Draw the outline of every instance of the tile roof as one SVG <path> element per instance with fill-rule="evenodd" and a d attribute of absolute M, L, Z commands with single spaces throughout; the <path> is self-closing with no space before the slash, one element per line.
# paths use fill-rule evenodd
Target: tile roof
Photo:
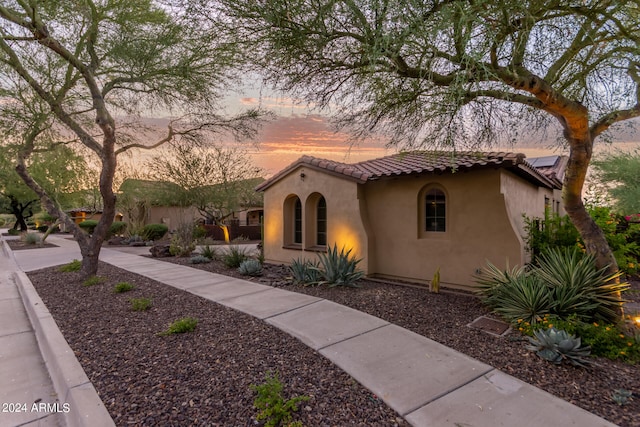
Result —
<path fill-rule="evenodd" d="M 432 151 L 415 151 L 396 154 L 384 157 L 352 164 L 348 164 L 305 155 L 255 188 L 259 191 L 263 191 L 300 166 L 304 166 L 361 183 L 389 177 L 435 173 L 441 173 L 447 171 L 459 171 L 482 168 L 507 168 L 519 175 L 539 185 L 550 188 L 561 188 L 561 182 L 550 175 L 546 175 L 525 160 L 525 155 L 520 153 L 502 152 L 454 152 Z M 552 170 L 557 174 L 559 170 Z"/>

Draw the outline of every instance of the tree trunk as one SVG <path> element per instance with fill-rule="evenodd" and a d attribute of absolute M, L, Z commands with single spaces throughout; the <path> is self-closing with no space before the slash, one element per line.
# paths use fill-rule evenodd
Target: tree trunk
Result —
<path fill-rule="evenodd" d="M 614 256 L 608 244 L 604 233 L 589 214 L 584 205 L 582 197 L 582 192 L 592 154 L 592 148 L 593 142 L 589 136 L 581 139 L 568 138 L 570 147 L 569 159 L 565 174 L 563 186 L 563 201 L 566 212 L 582 238 L 587 252 L 595 257 L 596 266 L 601 269 L 606 267 L 609 274 L 614 274 L 619 270 Z"/>

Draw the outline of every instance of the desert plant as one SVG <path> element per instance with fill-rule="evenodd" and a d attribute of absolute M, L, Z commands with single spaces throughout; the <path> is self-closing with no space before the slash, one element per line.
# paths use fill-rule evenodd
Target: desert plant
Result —
<path fill-rule="evenodd" d="M 558 364 L 567 361 L 575 366 L 585 366 L 591 362 L 585 358 L 590 355 L 590 347 L 582 347 L 581 343 L 581 339 L 569 334 L 565 331 L 552 327 L 547 329 L 540 329 L 534 332 L 534 337 L 529 337 L 530 345 L 526 348 L 535 352 L 538 356 L 553 363 Z"/>
<path fill-rule="evenodd" d="M 534 274 L 541 278 L 550 289 L 552 294 L 551 298 L 555 302 L 551 313 L 563 318 L 575 313 L 579 317 L 587 320 L 598 319 L 613 322 L 617 319 L 621 304 L 620 296 L 623 291 L 630 289 L 628 283 L 619 283 L 620 273 L 608 276 L 605 268 L 598 270 L 595 264 L 595 258 L 591 255 L 583 254 L 576 248 L 555 248 L 544 252 L 541 256 L 539 262 L 539 267 L 534 270 Z"/>
<path fill-rule="evenodd" d="M 81 270 L 82 264 L 80 260 L 74 259 L 74 260 L 67 264 L 63 265 L 58 268 L 58 271 L 63 272 L 73 272 Z"/>
<path fill-rule="evenodd" d="M 150 308 L 152 304 L 152 300 L 148 298 L 134 298 L 129 300 L 131 305 L 131 309 L 134 311 L 145 311 Z"/>
<path fill-rule="evenodd" d="M 12 236 L 16 236 L 20 234 L 21 233 L 20 230 L 12 228 L 8 230 L 8 234 Z"/>
<path fill-rule="evenodd" d="M 201 255 L 194 255 L 196 256 L 192 256 L 188 261 L 188 263 L 193 264 L 202 264 L 211 262 L 211 259 L 205 256 Z"/>
<path fill-rule="evenodd" d="M 87 287 L 96 285 L 104 281 L 106 279 L 105 278 L 97 276 L 92 276 L 83 281 L 83 286 Z"/>
<path fill-rule="evenodd" d="M 168 335 L 181 333 L 192 332 L 196 327 L 198 323 L 198 319 L 190 317 L 186 317 L 177 320 L 170 324 L 167 330 L 164 331 L 158 334 L 161 335 Z"/>
<path fill-rule="evenodd" d="M 335 244 L 334 247 L 328 249 L 326 254 L 322 253 L 319 254 L 320 269 L 319 269 L 322 279 L 318 284 L 327 284 L 331 287 L 338 286 L 347 286 L 354 287 L 357 280 L 364 276 L 364 272 L 357 269 L 357 265 L 361 260 L 351 256 L 352 248 L 345 252 L 344 246 L 339 253 Z"/>
<path fill-rule="evenodd" d="M 240 266 L 238 268 L 239 273 L 243 275 L 252 276 L 258 276 L 262 275 L 262 265 L 259 260 L 251 258 L 245 260 L 241 262 Z"/>
<path fill-rule="evenodd" d="M 512 277 L 510 282 L 497 288 L 495 293 L 492 297 L 493 310 L 512 323 L 518 319 L 522 319 L 533 324 L 540 321 L 552 308 L 553 302 L 550 298 L 549 290 L 537 276 L 529 274 L 523 274 Z"/>
<path fill-rule="evenodd" d="M 306 260 L 298 259 L 294 259 L 289 267 L 289 269 L 292 274 L 293 284 L 301 284 L 305 285 L 316 284 L 321 280 L 320 265 L 318 262 L 313 262 Z"/>
<path fill-rule="evenodd" d="M 247 250 L 236 245 L 231 245 L 226 252 L 222 257 L 222 260 L 227 267 L 232 268 L 239 268 L 240 264 L 248 258 Z"/>
<path fill-rule="evenodd" d="M 27 244 L 30 245 L 35 245 L 40 243 L 41 242 L 41 238 L 39 233 L 30 232 L 26 232 L 21 235 L 21 240 Z"/>
<path fill-rule="evenodd" d="M 623 389 L 617 389 L 612 392 L 611 399 L 616 403 L 621 406 L 622 406 L 628 403 L 631 398 L 633 394 L 633 392 L 629 390 Z"/>
<path fill-rule="evenodd" d="M 208 245 L 203 246 L 201 250 L 201 255 L 211 260 L 216 259 L 218 255 L 216 249 L 213 247 L 207 244 Z"/>
<path fill-rule="evenodd" d="M 93 234 L 94 231 L 98 224 L 98 221 L 89 219 L 81 222 L 77 225 L 89 234 Z"/>
<path fill-rule="evenodd" d="M 187 222 L 188 223 L 181 223 L 172 237 L 170 245 L 170 253 L 175 256 L 184 257 L 189 256 L 195 249 L 195 242 L 193 237 L 195 224 Z"/>
<path fill-rule="evenodd" d="M 114 293 L 122 293 L 130 291 L 134 289 L 134 285 L 130 283 L 126 282 L 118 282 L 114 287 Z"/>
<path fill-rule="evenodd" d="M 287 400 L 283 396 L 283 385 L 279 379 L 278 373 L 267 372 L 265 375 L 265 382 L 258 385 L 252 384 L 251 389 L 258 394 L 254 401 L 254 407 L 260 411 L 256 417 L 257 420 L 265 420 L 265 427 L 276 427 L 281 425 L 294 426 L 301 426 L 301 423 L 291 423 L 292 413 L 298 410 L 298 403 L 311 399 L 307 396 L 297 396 Z"/>
<path fill-rule="evenodd" d="M 168 226 L 165 224 L 146 224 L 143 228 L 140 234 L 145 240 L 149 240 L 154 241 L 162 239 L 168 231 Z"/>

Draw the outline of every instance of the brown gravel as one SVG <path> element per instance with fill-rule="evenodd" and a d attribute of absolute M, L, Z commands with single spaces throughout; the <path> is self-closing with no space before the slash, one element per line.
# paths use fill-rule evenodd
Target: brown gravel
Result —
<path fill-rule="evenodd" d="M 262 382 L 266 371 L 279 371 L 286 396 L 307 395 L 312 397 L 293 418 L 308 426 L 380 426 L 407 425 L 399 416 L 341 370 L 298 341 L 261 321 L 187 293 L 102 263 L 98 274 L 108 280 L 92 287 L 82 287 L 76 273 L 59 273 L 51 268 L 28 274 L 87 373 L 117 425 L 201 425 L 224 426 L 256 425 L 251 384 Z M 640 427 L 640 369 L 636 366 L 597 358 L 598 367 L 586 369 L 548 364 L 524 348 L 525 344 L 517 334 L 496 337 L 465 326 L 479 316 L 489 314 L 474 296 L 457 293 L 432 294 L 423 288 L 392 285 L 363 279 L 357 289 L 287 286 L 288 290 L 325 298 L 379 317 L 432 339 L 482 361 L 624 427 Z M 185 316 L 197 317 L 200 321 L 194 333 L 163 337 L 156 335 L 172 321 Z M 270 265 L 262 277 L 248 279 L 275 286 L 284 286 L 288 273 L 286 267 Z M 151 297 L 154 306 L 146 312 L 131 312 L 129 298 Z M 618 406 L 610 397 L 614 389 L 632 390 L 635 395 L 629 404 Z M 218 262 L 190 266 L 246 279 Z M 122 280 L 136 285 L 136 290 L 123 294 L 112 294 L 113 285 Z M 165 261 L 187 264 L 187 259 L 165 257 Z"/>

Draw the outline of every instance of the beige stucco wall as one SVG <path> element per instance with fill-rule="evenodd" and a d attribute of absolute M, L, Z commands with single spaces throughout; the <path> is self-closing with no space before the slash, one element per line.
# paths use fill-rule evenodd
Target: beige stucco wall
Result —
<path fill-rule="evenodd" d="M 545 216 L 545 198 L 547 198 L 551 211 L 564 216 L 565 212 L 561 200 L 561 191 L 544 188 L 536 186 L 515 175 L 502 170 L 501 183 L 501 191 L 505 196 L 507 210 L 513 227 L 522 242 L 522 255 L 524 262 L 530 262 L 530 255 L 526 250 L 525 244 L 526 236 L 524 216 L 542 218 Z"/>
<path fill-rule="evenodd" d="M 325 198 L 327 206 L 327 244 L 332 247 L 335 242 L 339 248 L 354 248 L 352 253 L 359 258 L 365 257 L 368 240 L 360 214 L 358 192 L 358 184 L 352 181 L 325 173 L 306 167 L 300 167 L 293 170 L 274 185 L 266 189 L 264 193 L 264 250 L 265 260 L 269 262 L 289 264 L 292 260 L 297 258 L 317 260 L 317 254 L 312 237 L 314 233 L 314 225 L 307 220 L 312 217 L 310 210 L 314 200 L 321 194 Z M 294 195 L 299 196 L 302 206 L 302 219 L 303 241 L 301 246 L 293 249 L 285 246 L 284 237 L 285 233 L 284 214 L 285 199 Z M 360 267 L 367 271 L 367 259 L 361 262 Z M 286 227 L 293 227 L 290 223 Z"/>
<path fill-rule="evenodd" d="M 522 265 L 527 259 L 523 239 L 524 228 L 522 214 L 542 216 L 544 212 L 544 197 L 560 197 L 549 190 L 542 189 L 505 170 L 493 169 L 379 180 L 361 184 L 306 167 L 299 167 L 267 189 L 264 194 L 265 212 L 265 259 L 270 262 L 289 263 L 296 258 L 317 259 L 308 234 L 303 232 L 303 244 L 297 248 L 285 247 L 284 207 L 286 198 L 295 194 L 300 198 L 303 208 L 308 209 L 307 200 L 313 200 L 315 193 L 321 193 L 327 201 L 328 243 L 353 248 L 356 256 L 363 258 L 361 266 L 368 275 L 398 279 L 427 284 L 439 267 L 443 286 L 468 288 L 474 286 L 473 275 L 490 261 L 499 267 Z M 424 191 L 433 186 L 443 190 L 447 197 L 447 231 L 443 233 L 428 233 L 424 231 Z M 307 215 L 303 211 L 303 230 L 312 230 L 312 225 L 306 223 Z"/>

